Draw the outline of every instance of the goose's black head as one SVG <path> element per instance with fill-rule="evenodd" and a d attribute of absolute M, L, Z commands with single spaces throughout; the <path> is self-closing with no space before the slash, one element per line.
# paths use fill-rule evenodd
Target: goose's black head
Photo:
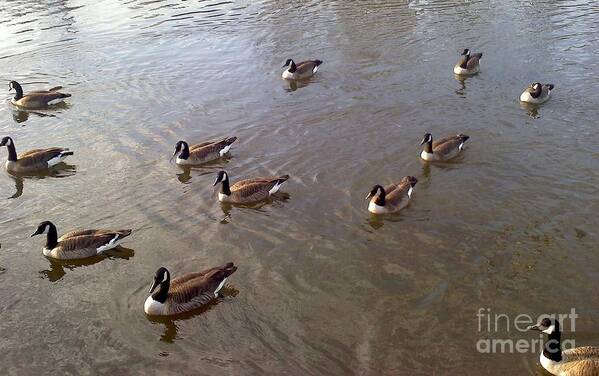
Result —
<path fill-rule="evenodd" d="M 432 135 L 429 133 L 425 133 L 425 135 L 424 135 L 420 145 L 424 145 L 424 144 L 432 142 Z"/>
<path fill-rule="evenodd" d="M 2 139 L 0 142 L 0 146 L 9 146 L 13 145 L 13 142 L 11 138 L 7 136 L 3 138 Z"/>
<path fill-rule="evenodd" d="M 39 224 L 36 230 L 32 235 L 31 233 L 31 237 L 38 235 L 45 234 L 49 232 L 53 229 L 55 229 L 55 227 L 53 223 L 49 221 L 44 221 Z"/>
<path fill-rule="evenodd" d="M 285 67 L 286 67 L 290 65 L 290 64 L 294 64 L 294 63 L 293 59 L 287 59 L 284 65 L 282 66 Z"/>
<path fill-rule="evenodd" d="M 176 155 L 180 153 L 179 158 L 183 159 L 187 159 L 189 156 L 189 147 L 187 143 L 187 142 L 181 140 L 177 142 L 175 146 L 175 150 L 171 159 L 175 157 Z"/>
<path fill-rule="evenodd" d="M 228 181 L 228 176 L 226 172 L 222 170 L 217 173 L 217 176 L 214 182 L 213 186 L 215 186 L 220 183 L 226 181 Z"/>
<path fill-rule="evenodd" d="M 383 197 L 384 199 L 385 193 L 384 187 L 383 187 L 380 185 L 374 185 L 371 189 L 371 190 L 366 197 L 366 200 L 368 200 L 374 197 L 378 198 Z"/>
<path fill-rule="evenodd" d="M 528 328 L 528 330 L 534 330 L 542 332 L 549 335 L 560 332 L 560 326 L 559 321 L 553 318 L 544 318 L 538 323 Z"/>
<path fill-rule="evenodd" d="M 23 96 L 23 91 L 21 86 L 18 82 L 14 81 L 10 81 L 9 84 L 9 92 L 14 89 L 16 92 L 16 93 L 14 98 L 17 100 L 21 99 Z"/>
<path fill-rule="evenodd" d="M 402 182 L 407 182 L 409 183 L 411 187 L 413 187 L 417 184 L 418 180 L 416 177 L 412 176 L 405 176 L 402 180 L 404 181 Z"/>
<path fill-rule="evenodd" d="M 165 303 L 166 299 L 170 285 L 170 274 L 168 270 L 164 267 L 160 267 L 156 272 L 153 281 L 148 293 L 152 294 L 153 299 L 162 303 Z M 154 292 L 158 287 L 158 291 Z"/>
<path fill-rule="evenodd" d="M 287 59 L 283 67 L 285 67 L 289 66 L 288 71 L 292 73 L 296 71 L 297 68 L 295 62 L 292 60 L 294 59 Z"/>
<path fill-rule="evenodd" d="M 466 50 L 465 48 L 461 54 L 463 56 L 470 56 L 470 50 L 466 48 Z"/>

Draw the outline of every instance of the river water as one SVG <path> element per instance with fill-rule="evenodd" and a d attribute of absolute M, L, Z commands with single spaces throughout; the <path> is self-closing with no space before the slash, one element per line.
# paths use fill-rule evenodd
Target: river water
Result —
<path fill-rule="evenodd" d="M 476 312 L 509 315 L 577 312 L 576 330 L 563 333 L 580 345 L 599 345 L 598 246 L 599 141 L 596 112 L 599 101 L 599 6 L 591 0 L 541 1 L 244 1 L 104 0 L 36 1 L 14 0 L 0 4 L 0 82 L 20 81 L 26 91 L 59 85 L 72 95 L 67 105 L 52 111 L 23 112 L 12 108 L 7 91 L 0 106 L 0 136 L 11 135 L 18 150 L 65 145 L 76 152 L 65 168 L 45 176 L 22 178 L 0 173 L 0 365 L 3 374 L 118 374 L 459 375 L 543 374 L 535 351 L 484 353 L 476 350 L 481 339 L 538 340 L 540 335 L 516 330 L 508 325 L 482 326 Z M 155 270 L 166 265 L 174 275 L 206 268 L 229 261 L 239 265 L 222 299 L 196 314 L 173 320 L 149 320 L 142 308 Z M 60 234 L 72 228 L 127 227 L 135 230 L 122 249 L 99 261 L 73 264 L 52 263 L 41 254 L 43 239 L 29 236 L 43 219 L 55 222 Z M 258 207 L 224 207 L 217 203 L 212 181 L 220 168 L 226 168 L 233 180 L 250 176 L 291 174 L 281 196 Z M 390 182 L 411 174 L 419 179 L 410 205 L 399 214 L 376 219 L 367 213 L 365 197 L 373 184 Z M 201 168 L 182 169 L 168 161 L 179 138 L 195 143 L 234 135 L 238 137 L 229 159 Z M 460 133 L 471 135 L 463 155 L 449 163 L 429 166 L 419 160 L 420 142 L 425 131 L 439 136 Z M 324 60 L 317 76 L 294 86 L 279 78 L 286 58 Z M 481 73 L 462 82 L 453 76 L 452 67 L 464 47 L 483 52 Z M 540 108 L 522 107 L 517 97 L 533 81 L 555 83 L 554 97 Z"/>

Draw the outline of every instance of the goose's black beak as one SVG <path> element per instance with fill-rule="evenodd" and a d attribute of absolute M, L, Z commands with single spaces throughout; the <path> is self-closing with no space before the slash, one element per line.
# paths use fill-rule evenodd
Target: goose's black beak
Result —
<path fill-rule="evenodd" d="M 373 193 L 371 192 L 369 192 L 365 198 L 365 200 L 371 199 L 373 197 Z"/>
<path fill-rule="evenodd" d="M 527 330 L 532 330 L 541 331 L 541 329 L 540 329 L 538 324 L 536 325 L 534 325 L 527 328 Z"/>
<path fill-rule="evenodd" d="M 427 141 L 427 140 L 425 137 L 421 142 L 420 146 L 421 145 L 424 145 Z"/>
<path fill-rule="evenodd" d="M 33 233 L 29 236 L 32 237 L 33 237 L 40 234 L 39 229 L 37 230 Z"/>

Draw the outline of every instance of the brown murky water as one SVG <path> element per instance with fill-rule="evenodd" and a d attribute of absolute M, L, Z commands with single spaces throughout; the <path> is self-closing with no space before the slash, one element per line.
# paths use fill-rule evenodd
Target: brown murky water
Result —
<path fill-rule="evenodd" d="M 599 344 L 598 247 L 599 138 L 597 128 L 599 57 L 598 7 L 594 1 L 382 1 L 363 3 L 339 1 L 64 1 L 44 2 L 17 0 L 0 4 L 0 83 L 15 79 L 29 89 L 62 85 L 73 95 L 67 108 L 40 112 L 18 112 L 6 101 L 0 107 L 0 134 L 13 136 L 18 150 L 57 145 L 74 149 L 68 168 L 51 176 L 21 179 L 0 173 L 0 358 L 2 374 L 31 375 L 53 370 L 62 374 L 332 374 L 471 375 L 540 374 L 537 352 L 482 354 L 475 349 L 480 338 L 533 339 L 539 336 L 500 328 L 497 333 L 478 332 L 478 308 L 511 315 L 569 312 L 573 306 L 579 315 L 575 332 L 563 334 L 581 344 Z M 141 310 L 154 270 L 163 265 L 176 274 L 200 269 L 228 261 L 239 264 L 225 298 L 194 316 L 174 321 L 149 321 Z M 40 254 L 44 239 L 28 237 L 41 220 L 53 220 L 61 232 L 77 227 L 132 227 L 135 231 L 122 250 L 99 262 L 64 265 L 50 262 Z M 293 177 L 283 188 L 289 196 L 256 208 L 220 207 L 212 187 L 214 172 L 223 167 L 235 178 L 288 173 Z M 202 169 L 183 170 L 168 162 L 177 139 L 197 142 L 232 135 L 239 137 L 230 159 Z M 364 197 L 372 185 L 410 174 L 420 179 L 409 207 L 398 215 L 376 219 L 367 214 Z M 453 162 L 429 167 L 419 161 L 419 142 L 426 131 L 441 135 L 461 132 L 471 135 L 466 152 Z M 323 68 L 309 83 L 291 87 L 280 79 L 281 64 L 288 58 L 322 58 Z M 556 83 L 554 97 L 538 110 L 521 107 L 517 98 L 526 85 L 536 80 Z M 451 72 L 460 50 L 467 47 L 484 52 L 481 74 L 460 83 Z"/>

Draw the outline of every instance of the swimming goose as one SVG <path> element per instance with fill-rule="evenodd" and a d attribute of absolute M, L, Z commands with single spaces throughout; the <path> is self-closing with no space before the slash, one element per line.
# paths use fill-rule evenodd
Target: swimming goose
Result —
<path fill-rule="evenodd" d="M 367 210 L 374 214 L 381 214 L 397 212 L 407 206 L 409 200 L 410 200 L 414 187 L 418 181 L 414 176 L 406 176 L 397 183 L 384 187 L 380 185 L 375 185 L 365 199 L 371 199 Z"/>
<path fill-rule="evenodd" d="M 56 226 L 50 221 L 41 222 L 31 237 L 42 234 L 47 234 L 47 239 L 45 247 L 43 249 L 43 254 L 48 257 L 64 260 L 82 259 L 99 255 L 108 250 L 117 247 L 122 240 L 131 234 L 132 230 L 128 229 L 122 230 L 75 230 L 67 233 L 58 238 Z"/>
<path fill-rule="evenodd" d="M 553 84 L 543 84 L 536 82 L 538 83 L 533 83 L 529 86 L 526 89 L 520 96 L 520 101 L 528 103 L 537 104 L 543 103 L 549 99 L 554 86 Z"/>
<path fill-rule="evenodd" d="M 149 315 L 163 316 L 180 314 L 198 308 L 212 300 L 218 297 L 218 292 L 224 285 L 228 277 L 236 271 L 237 267 L 232 263 L 227 264 L 209 269 L 201 272 L 189 273 L 170 280 L 170 273 L 166 268 L 162 267 L 157 270 L 155 274 L 154 279 L 149 291 L 151 295 L 145 300 L 144 307 L 144 312 Z"/>
<path fill-rule="evenodd" d="M 43 149 L 35 149 L 17 155 L 13 140 L 9 137 L 4 137 L 0 143 L 0 146 L 6 146 L 8 150 L 8 159 L 6 163 L 7 170 L 19 173 L 25 173 L 38 171 L 47 169 L 63 161 L 66 157 L 75 154 L 67 148 L 63 148 L 55 147 Z"/>
<path fill-rule="evenodd" d="M 593 346 L 587 346 L 564 350 L 561 349 L 561 333 L 559 320 L 551 318 L 545 318 L 538 323 L 528 328 L 530 330 L 537 330 L 548 335 L 547 340 L 544 342 L 543 349 L 540 355 L 540 362 L 543 368 L 553 375 L 560 376 L 594 376 L 599 375 L 599 347 Z"/>
<path fill-rule="evenodd" d="M 276 193 L 284 182 L 289 179 L 289 175 L 283 175 L 279 177 L 265 178 L 257 178 L 242 180 L 230 186 L 228 174 L 224 171 L 219 171 L 213 185 L 221 184 L 221 189 L 218 195 L 218 201 L 239 204 L 246 204 L 261 201 Z"/>
<path fill-rule="evenodd" d="M 176 163 L 180 165 L 195 165 L 209 162 L 222 157 L 230 150 L 231 144 L 236 141 L 237 137 L 229 137 L 231 138 L 226 138 L 220 141 L 206 142 L 200 144 L 189 146 L 187 142 L 183 141 L 178 141 L 175 147 L 175 151 L 173 157 L 177 154 Z"/>
<path fill-rule="evenodd" d="M 471 53 L 469 49 L 465 49 L 462 53 L 460 58 L 454 67 L 454 73 L 458 75 L 468 75 L 478 73 L 480 69 L 480 65 L 479 61 L 482 57 L 483 53 Z"/>
<path fill-rule="evenodd" d="M 62 88 L 61 86 L 55 87 L 48 90 L 39 90 L 30 92 L 24 95 L 21 85 L 15 81 L 11 81 L 9 84 L 9 92 L 13 89 L 17 92 L 11 101 L 12 104 L 20 107 L 30 109 L 39 109 L 54 105 L 64 101 L 65 98 L 71 97 L 71 94 L 60 93 L 56 91 Z"/>
<path fill-rule="evenodd" d="M 317 72 L 318 68 L 323 62 L 320 60 L 310 60 L 301 62 L 297 64 L 291 59 L 287 59 L 287 60 L 283 67 L 290 67 L 282 73 L 282 78 L 287 79 L 295 80 L 308 78 L 312 76 Z"/>
<path fill-rule="evenodd" d="M 464 143 L 469 139 L 469 136 L 462 134 L 457 134 L 459 135 L 445 137 L 434 142 L 430 133 L 426 133 L 421 143 L 424 147 L 421 153 L 421 159 L 428 161 L 443 161 L 448 160 L 458 155 L 463 148 Z"/>

